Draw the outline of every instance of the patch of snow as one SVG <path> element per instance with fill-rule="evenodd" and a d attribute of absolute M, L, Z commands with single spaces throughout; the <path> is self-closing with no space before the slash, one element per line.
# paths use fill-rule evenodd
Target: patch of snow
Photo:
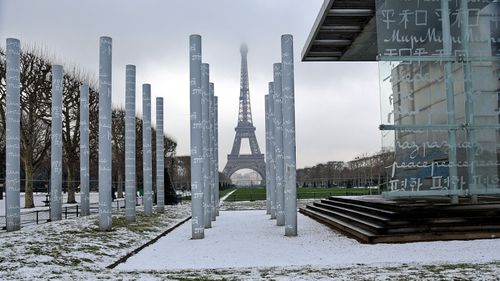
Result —
<path fill-rule="evenodd" d="M 444 241 L 398 244 L 385 244 L 367 245 L 348 238 L 325 226 L 301 214 L 298 214 L 298 237 L 284 237 L 284 227 L 277 227 L 274 220 L 270 220 L 264 211 L 228 211 L 220 213 L 220 217 L 210 229 L 205 229 L 205 239 L 191 240 L 191 223 L 186 223 L 116 268 L 123 271 L 147 270 L 200 269 L 284 266 L 328 266 L 339 267 L 359 264 L 377 266 L 387 266 L 408 263 L 426 264 L 447 263 L 482 263 L 500 260 L 500 243 L 499 239 L 467 241 Z"/>

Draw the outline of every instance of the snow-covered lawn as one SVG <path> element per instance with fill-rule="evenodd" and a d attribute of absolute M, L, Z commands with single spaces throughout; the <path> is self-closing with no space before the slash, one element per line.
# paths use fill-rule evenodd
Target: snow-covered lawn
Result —
<path fill-rule="evenodd" d="M 190 204 L 169 206 L 164 214 L 147 218 L 139 214 L 137 224 L 126 225 L 122 213 L 116 213 L 112 232 L 99 232 L 97 215 L 25 227 L 18 232 L 0 233 L 0 280 L 180 280 L 193 279 L 200 280 L 379 280 L 497 280 L 500 275 L 500 240 L 431 242 L 391 245 L 364 245 L 343 236 L 327 227 L 299 214 L 299 237 L 289 238 L 283 236 L 283 227 L 278 227 L 265 214 L 263 201 L 233 203 L 224 201 L 222 208 L 231 209 L 261 209 L 252 211 L 222 211 L 211 229 L 206 230 L 206 238 L 202 240 L 191 240 L 190 220 L 114 269 L 105 268 L 121 257 L 143 245 L 190 215 Z"/>
<path fill-rule="evenodd" d="M 190 215 L 190 204 L 166 206 L 165 213 L 147 217 L 143 216 L 143 211 L 139 209 L 136 223 L 130 224 L 126 223 L 122 212 L 113 215 L 113 230 L 109 232 L 102 232 L 98 230 L 98 216 L 94 215 L 39 225 L 27 226 L 16 232 L 0 233 L 0 280 L 17 280 L 22 279 L 35 280 L 63 279 L 67 280 L 84 278 L 83 276 L 92 276 L 101 272 L 109 265 L 123 256 L 154 238 L 169 228 Z"/>

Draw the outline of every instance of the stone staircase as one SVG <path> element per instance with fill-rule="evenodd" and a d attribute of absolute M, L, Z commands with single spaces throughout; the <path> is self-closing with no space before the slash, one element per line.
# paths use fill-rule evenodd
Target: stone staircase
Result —
<path fill-rule="evenodd" d="M 331 197 L 308 205 L 304 208 L 300 208 L 300 212 L 317 220 L 363 243 L 395 243 L 442 240 L 461 240 L 495 238 L 500 238 L 500 197 L 480 197 L 479 204 L 471 204 L 465 198 L 457 205 L 450 204 L 447 198 L 426 198 L 393 200 L 384 198 L 380 196 L 359 196 L 357 197 Z"/>

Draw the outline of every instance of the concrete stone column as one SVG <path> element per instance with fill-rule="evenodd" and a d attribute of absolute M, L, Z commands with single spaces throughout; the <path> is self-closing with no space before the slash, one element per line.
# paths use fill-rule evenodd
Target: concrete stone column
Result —
<path fill-rule="evenodd" d="M 270 112 L 269 103 L 269 95 L 265 95 L 265 129 L 266 151 L 266 204 L 266 214 L 270 215 L 271 213 L 271 201 L 270 196 L 271 198 L 270 189 L 270 155 L 270 141 L 269 120 L 269 110 Z"/>
<path fill-rule="evenodd" d="M 156 100 L 156 179 L 157 201 L 157 212 L 161 213 L 164 212 L 165 199 L 164 188 L 164 125 L 163 121 L 164 117 L 163 97 L 157 97 Z"/>
<path fill-rule="evenodd" d="M 215 142 L 214 129 L 214 83 L 209 83 L 209 100 L 208 98 L 209 104 L 209 159 L 210 163 L 209 167 L 210 171 L 210 209 L 211 221 L 216 221 L 216 214 L 215 207 L 216 209 L 215 194 L 216 196 L 215 185 L 216 180 L 215 177 L 215 155 L 214 150 L 215 152 L 214 146 Z"/>
<path fill-rule="evenodd" d="M 125 217 L 128 222 L 134 222 L 136 219 L 136 199 L 137 195 L 136 186 L 136 117 L 136 65 L 126 65 L 126 78 L 125 101 L 125 148 L 125 200 L 126 198 L 125 207 Z"/>
<path fill-rule="evenodd" d="M 281 226 L 285 225 L 284 200 L 284 170 L 283 147 L 283 130 L 282 123 L 283 125 L 282 106 L 282 67 L 281 63 L 274 63 L 274 117 L 275 133 L 274 135 L 275 139 L 275 150 L 276 172 L 275 179 L 276 177 L 276 211 L 277 225 Z"/>
<path fill-rule="evenodd" d="M 143 199 L 144 205 L 144 214 L 148 216 L 152 215 L 152 159 L 151 136 L 151 84 L 143 84 L 143 151 L 143 185 L 144 195 Z"/>
<path fill-rule="evenodd" d="M 203 185 L 203 177 L 202 170 L 203 166 L 202 127 L 201 88 L 201 35 L 190 35 L 189 41 L 190 55 L 189 59 L 190 61 L 190 137 L 191 159 L 191 191 L 192 213 L 192 239 L 200 239 L 204 238 Z"/>
<path fill-rule="evenodd" d="M 89 86 L 85 84 L 80 86 L 80 201 L 81 215 L 86 216 L 90 214 L 90 201 L 89 190 L 90 192 L 89 173 L 90 169 L 89 162 Z"/>
<path fill-rule="evenodd" d="M 62 153 L 63 146 L 62 139 L 62 116 L 63 82 L 63 67 L 60 65 L 52 65 L 52 105 L 51 112 L 52 110 L 51 131 L 51 160 L 50 207 L 50 217 L 51 221 L 56 221 L 62 219 Z"/>
<path fill-rule="evenodd" d="M 204 228 L 211 228 L 211 204 L 210 171 L 209 138 L 209 65 L 206 63 L 202 63 L 201 68 L 201 79 L 202 101 L 202 140 L 203 150 L 203 189 L 204 223 Z"/>
<path fill-rule="evenodd" d="M 282 101 L 283 123 L 283 148 L 284 170 L 284 174 L 285 212 L 285 236 L 297 236 L 297 212 L 296 169 L 296 148 L 295 125 L 294 81 L 293 40 L 292 35 L 287 34 L 281 36 L 282 68 Z"/>
<path fill-rule="evenodd" d="M 112 160 L 111 145 L 112 137 L 111 133 L 112 115 L 111 105 L 112 99 L 112 41 L 111 37 L 100 37 L 100 44 L 99 67 L 99 153 L 98 157 L 99 159 L 99 226 L 101 231 L 111 230 L 112 222 L 112 198 L 111 194 L 112 190 L 112 179 L 111 170 Z"/>
<path fill-rule="evenodd" d="M 277 202 L 276 197 L 276 178 L 275 143 L 274 108 L 274 83 L 269 81 L 269 147 L 269 160 L 265 162 L 269 164 L 269 170 L 270 190 L 271 213 L 270 214 L 271 219 L 276 219 Z"/>
<path fill-rule="evenodd" d="M 6 41 L 6 109 L 5 113 L 6 125 L 6 196 L 5 200 L 6 228 L 7 231 L 14 231 L 20 229 L 20 141 L 20 48 L 20 40 L 9 37 Z"/>
<path fill-rule="evenodd" d="M 219 172 L 218 141 L 218 97 L 214 95 L 214 149 L 215 165 L 214 170 L 215 168 L 215 197 L 216 203 L 215 208 L 216 216 L 219 216 L 220 199 L 219 190 Z"/>

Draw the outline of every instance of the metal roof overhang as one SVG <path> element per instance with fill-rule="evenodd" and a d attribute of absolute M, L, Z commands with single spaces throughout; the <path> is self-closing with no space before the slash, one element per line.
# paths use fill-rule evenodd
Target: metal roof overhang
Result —
<path fill-rule="evenodd" d="M 377 38 L 375 18 L 375 0 L 325 0 L 306 42 L 302 54 L 302 61 L 375 61 L 377 53 Z"/>

